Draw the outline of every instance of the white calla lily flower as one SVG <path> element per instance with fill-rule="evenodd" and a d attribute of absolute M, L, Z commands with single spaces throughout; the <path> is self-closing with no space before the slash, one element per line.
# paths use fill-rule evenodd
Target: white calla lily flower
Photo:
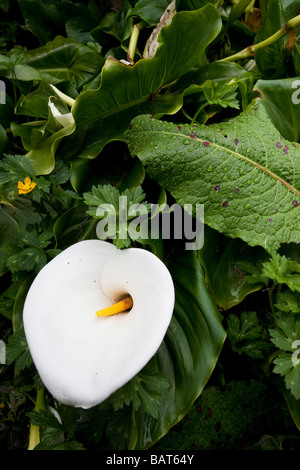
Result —
<path fill-rule="evenodd" d="M 77 243 L 63 251 L 47 264 L 37 275 L 27 295 L 24 307 L 24 325 L 26 337 L 33 360 L 44 384 L 51 394 L 62 403 L 76 407 L 89 408 L 102 402 L 139 372 L 157 351 L 164 337 L 172 316 L 175 298 L 173 281 L 168 270 L 162 261 L 153 254 L 143 249 L 131 248 L 120 250 L 108 242 L 97 240 L 88 240 Z M 108 308 L 125 297 L 132 301 L 130 310 L 112 315 Z M 120 311 L 123 307 L 119 302 Z"/>

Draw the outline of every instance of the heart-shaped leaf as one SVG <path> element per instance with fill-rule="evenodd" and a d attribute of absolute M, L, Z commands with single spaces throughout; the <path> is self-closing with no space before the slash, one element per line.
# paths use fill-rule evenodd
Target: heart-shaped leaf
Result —
<path fill-rule="evenodd" d="M 131 154 L 139 156 L 149 175 L 165 189 L 169 191 L 179 204 L 204 204 L 204 212 L 205 222 L 213 228 L 231 237 L 239 237 L 251 246 L 260 245 L 268 250 L 277 249 L 281 243 L 300 242 L 300 166 L 299 162 L 300 146 L 283 139 L 271 122 L 260 100 L 254 100 L 246 111 L 226 122 L 209 126 L 201 125 L 194 127 L 187 125 L 181 126 L 149 118 L 149 116 L 139 116 L 132 121 L 132 127 L 127 133 Z"/>
<path fill-rule="evenodd" d="M 86 83 L 91 80 L 99 73 L 105 60 L 93 49 L 71 38 L 65 38 L 61 36 L 57 36 L 53 41 L 39 48 L 31 50 L 26 52 L 25 56 L 30 66 L 44 73 L 52 76 L 62 81 L 69 81 L 72 86 L 77 89 L 81 88 Z"/>
<path fill-rule="evenodd" d="M 202 9 L 190 12 L 181 12 L 175 15 L 170 25 L 163 27 L 159 37 L 160 46 L 152 59 L 142 59 L 132 66 L 121 63 L 113 57 L 108 58 L 103 67 L 101 77 L 101 84 L 99 90 L 88 90 L 82 93 L 76 100 L 72 110 L 76 125 L 76 130 L 71 137 L 64 142 L 66 151 L 70 154 L 94 159 L 108 142 L 117 139 L 123 139 L 123 133 L 128 127 L 131 119 L 135 116 L 142 113 L 162 114 L 175 112 L 182 106 L 182 92 L 174 95 L 163 94 L 162 89 L 175 81 L 198 63 L 202 57 L 208 44 L 212 41 L 220 29 L 221 23 L 220 17 L 215 7 L 208 5 Z M 201 34 L 196 33 L 201 30 Z"/>

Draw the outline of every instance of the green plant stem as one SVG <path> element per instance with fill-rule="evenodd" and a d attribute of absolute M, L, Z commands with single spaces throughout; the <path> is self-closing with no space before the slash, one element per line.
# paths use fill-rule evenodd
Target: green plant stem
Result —
<path fill-rule="evenodd" d="M 40 440 L 40 431 L 39 426 L 38 426 L 31 424 L 30 426 L 28 450 L 32 450 L 39 444 Z M 45 390 L 43 386 L 37 389 L 37 396 L 35 405 L 34 410 L 37 411 L 41 409 L 45 409 L 46 408 L 45 403 Z"/>
<path fill-rule="evenodd" d="M 269 46 L 283 37 L 290 31 L 295 29 L 300 26 L 300 14 L 290 20 L 279 30 L 271 36 L 257 44 L 251 45 L 239 52 L 223 59 L 219 60 L 219 62 L 233 62 L 238 61 L 251 56 L 255 55 L 257 51 Z"/>
<path fill-rule="evenodd" d="M 194 125 L 196 120 L 198 116 L 201 112 L 206 107 L 210 104 L 208 103 L 206 103 L 201 106 L 200 107 L 195 114 L 192 120 L 191 125 Z"/>
<path fill-rule="evenodd" d="M 272 286 L 268 289 L 268 294 L 269 302 L 272 314 L 275 319 L 275 313 L 273 301 L 273 293 L 275 288 L 277 284 L 274 282 Z"/>
<path fill-rule="evenodd" d="M 134 62 L 134 58 L 136 50 L 138 40 L 140 32 L 143 27 L 143 22 L 139 22 L 141 23 L 136 24 L 133 26 L 133 30 L 131 34 L 128 50 L 127 55 L 127 59 L 132 65 Z"/>

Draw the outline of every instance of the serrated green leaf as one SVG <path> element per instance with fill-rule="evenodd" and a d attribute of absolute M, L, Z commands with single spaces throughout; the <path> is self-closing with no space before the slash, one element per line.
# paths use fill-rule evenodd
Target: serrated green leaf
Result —
<path fill-rule="evenodd" d="M 147 365 L 143 370 L 132 379 L 124 386 L 116 392 L 110 397 L 110 401 L 112 401 L 113 406 L 116 411 L 123 408 L 125 405 L 128 406 L 132 403 L 133 408 L 136 412 L 142 405 L 146 413 L 151 415 L 152 417 L 157 418 L 158 416 L 162 392 L 171 385 L 166 380 L 157 369 L 157 367 L 152 368 Z"/>
<path fill-rule="evenodd" d="M 61 424 L 57 418 L 50 410 L 46 409 L 38 409 L 40 410 L 35 410 L 28 413 L 28 415 L 31 421 L 31 424 L 41 427 L 50 427 L 54 429 L 58 429 L 61 433 L 64 429 L 64 426 Z"/>
<path fill-rule="evenodd" d="M 203 86 L 203 91 L 206 99 L 209 104 L 219 105 L 225 108 L 228 107 L 239 109 L 239 103 L 236 97 L 237 93 L 238 83 L 232 80 L 223 82 L 214 82 L 211 80 L 207 80 Z"/>
<path fill-rule="evenodd" d="M 140 203 L 144 200 L 145 194 L 140 186 L 120 192 L 114 186 L 108 185 L 99 185 L 96 187 L 94 186 L 91 191 L 83 194 L 84 203 L 90 207 L 86 212 L 95 218 L 103 219 L 106 224 L 105 232 L 100 235 L 110 238 L 118 249 L 128 248 L 131 245 L 130 230 L 128 230 L 129 223 L 132 219 L 136 218 Z M 150 205 L 143 201 L 143 213 L 150 210 Z M 134 215 L 130 215 L 130 208 L 136 209 L 131 213 Z"/>
<path fill-rule="evenodd" d="M 32 178 L 36 175 L 30 161 L 23 155 L 15 155 L 7 154 L 0 162 L 0 184 L 11 183 L 12 189 L 16 187 L 18 180 L 23 181 L 26 176 Z"/>
<path fill-rule="evenodd" d="M 280 353 L 274 361 L 275 366 L 273 372 L 284 376 L 284 378 L 287 389 L 291 390 L 291 392 L 296 399 L 300 399 L 300 368 L 299 364 L 294 365 L 292 361 L 292 354 Z"/>
<path fill-rule="evenodd" d="M 296 262 L 285 257 L 277 253 L 272 253 L 271 259 L 262 265 L 262 275 L 279 283 L 280 284 L 286 284 L 292 291 L 296 291 L 300 292 L 300 265 Z"/>
<path fill-rule="evenodd" d="M 9 337 L 8 342 L 6 348 L 6 358 L 7 364 L 12 364 L 15 360 L 19 371 L 20 371 L 28 367 L 32 364 L 32 360 L 26 339 L 25 335 L 23 331 L 18 331 Z"/>
<path fill-rule="evenodd" d="M 245 112 L 226 122 L 209 126 L 200 125 L 196 128 L 186 125 L 181 126 L 152 119 L 147 116 L 136 117 L 126 135 L 132 155 L 138 155 L 150 177 L 155 180 L 174 197 L 178 204 L 204 204 L 205 223 L 228 236 L 242 239 L 251 246 L 260 245 L 270 251 L 278 248 L 281 243 L 300 242 L 300 169 L 299 161 L 300 145 L 291 143 L 283 139 L 273 125 L 259 100 L 254 100 Z"/>
<path fill-rule="evenodd" d="M 228 330 L 227 331 L 228 337 L 232 345 L 233 350 L 240 354 L 245 353 L 249 356 L 255 358 L 259 358 L 263 357 L 263 351 L 267 350 L 270 346 L 268 342 L 264 340 L 264 334 L 262 325 L 257 316 L 256 312 L 242 312 L 240 316 L 230 314 L 227 321 Z"/>
<path fill-rule="evenodd" d="M 300 339 L 300 322 L 295 315 L 284 314 L 280 312 L 277 316 L 276 321 L 276 329 L 269 329 L 271 336 L 271 341 L 280 349 L 284 351 L 294 351 L 293 342 Z"/>
<path fill-rule="evenodd" d="M 26 271 L 31 271 L 35 269 L 37 272 L 45 266 L 47 262 L 47 258 L 45 253 L 41 249 L 34 247 L 29 247 L 31 248 L 26 248 L 18 253 L 13 255 L 9 257 L 7 261 L 7 265 L 11 272 Z"/>
<path fill-rule="evenodd" d="M 285 291 L 287 292 L 281 292 L 277 295 L 276 300 L 275 307 L 279 309 L 280 311 L 288 313 L 290 312 L 293 313 L 299 313 L 300 309 L 300 294 L 298 293 L 293 294 L 289 291 Z"/>
<path fill-rule="evenodd" d="M 93 186 L 91 191 L 83 194 L 83 199 L 86 205 L 90 207 L 87 213 L 92 216 L 100 218 L 104 216 L 97 214 L 97 208 L 102 205 L 106 205 L 108 213 L 109 211 L 109 205 L 113 206 L 114 210 L 114 214 L 120 214 L 120 196 L 127 197 L 126 204 L 127 211 L 133 205 L 141 203 L 144 199 L 145 195 L 141 186 L 139 186 L 130 190 L 124 190 L 123 192 L 119 192 L 117 188 L 111 185 L 98 185 L 97 187 Z"/>

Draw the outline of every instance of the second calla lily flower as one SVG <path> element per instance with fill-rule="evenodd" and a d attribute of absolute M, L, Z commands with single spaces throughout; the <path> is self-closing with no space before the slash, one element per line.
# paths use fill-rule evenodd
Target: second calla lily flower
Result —
<path fill-rule="evenodd" d="M 175 296 L 172 278 L 166 266 L 154 255 L 146 250 L 135 248 L 120 250 L 110 243 L 98 240 L 89 240 L 77 243 L 64 251 L 45 266 L 36 277 L 28 293 L 24 308 L 24 327 L 31 355 L 44 384 L 53 396 L 62 403 L 84 408 L 89 408 L 103 401 L 140 371 L 157 351 L 163 339 L 172 317 Z M 131 309 L 126 312 L 110 315 L 105 309 L 125 297 L 133 302 L 125 305 Z"/>

